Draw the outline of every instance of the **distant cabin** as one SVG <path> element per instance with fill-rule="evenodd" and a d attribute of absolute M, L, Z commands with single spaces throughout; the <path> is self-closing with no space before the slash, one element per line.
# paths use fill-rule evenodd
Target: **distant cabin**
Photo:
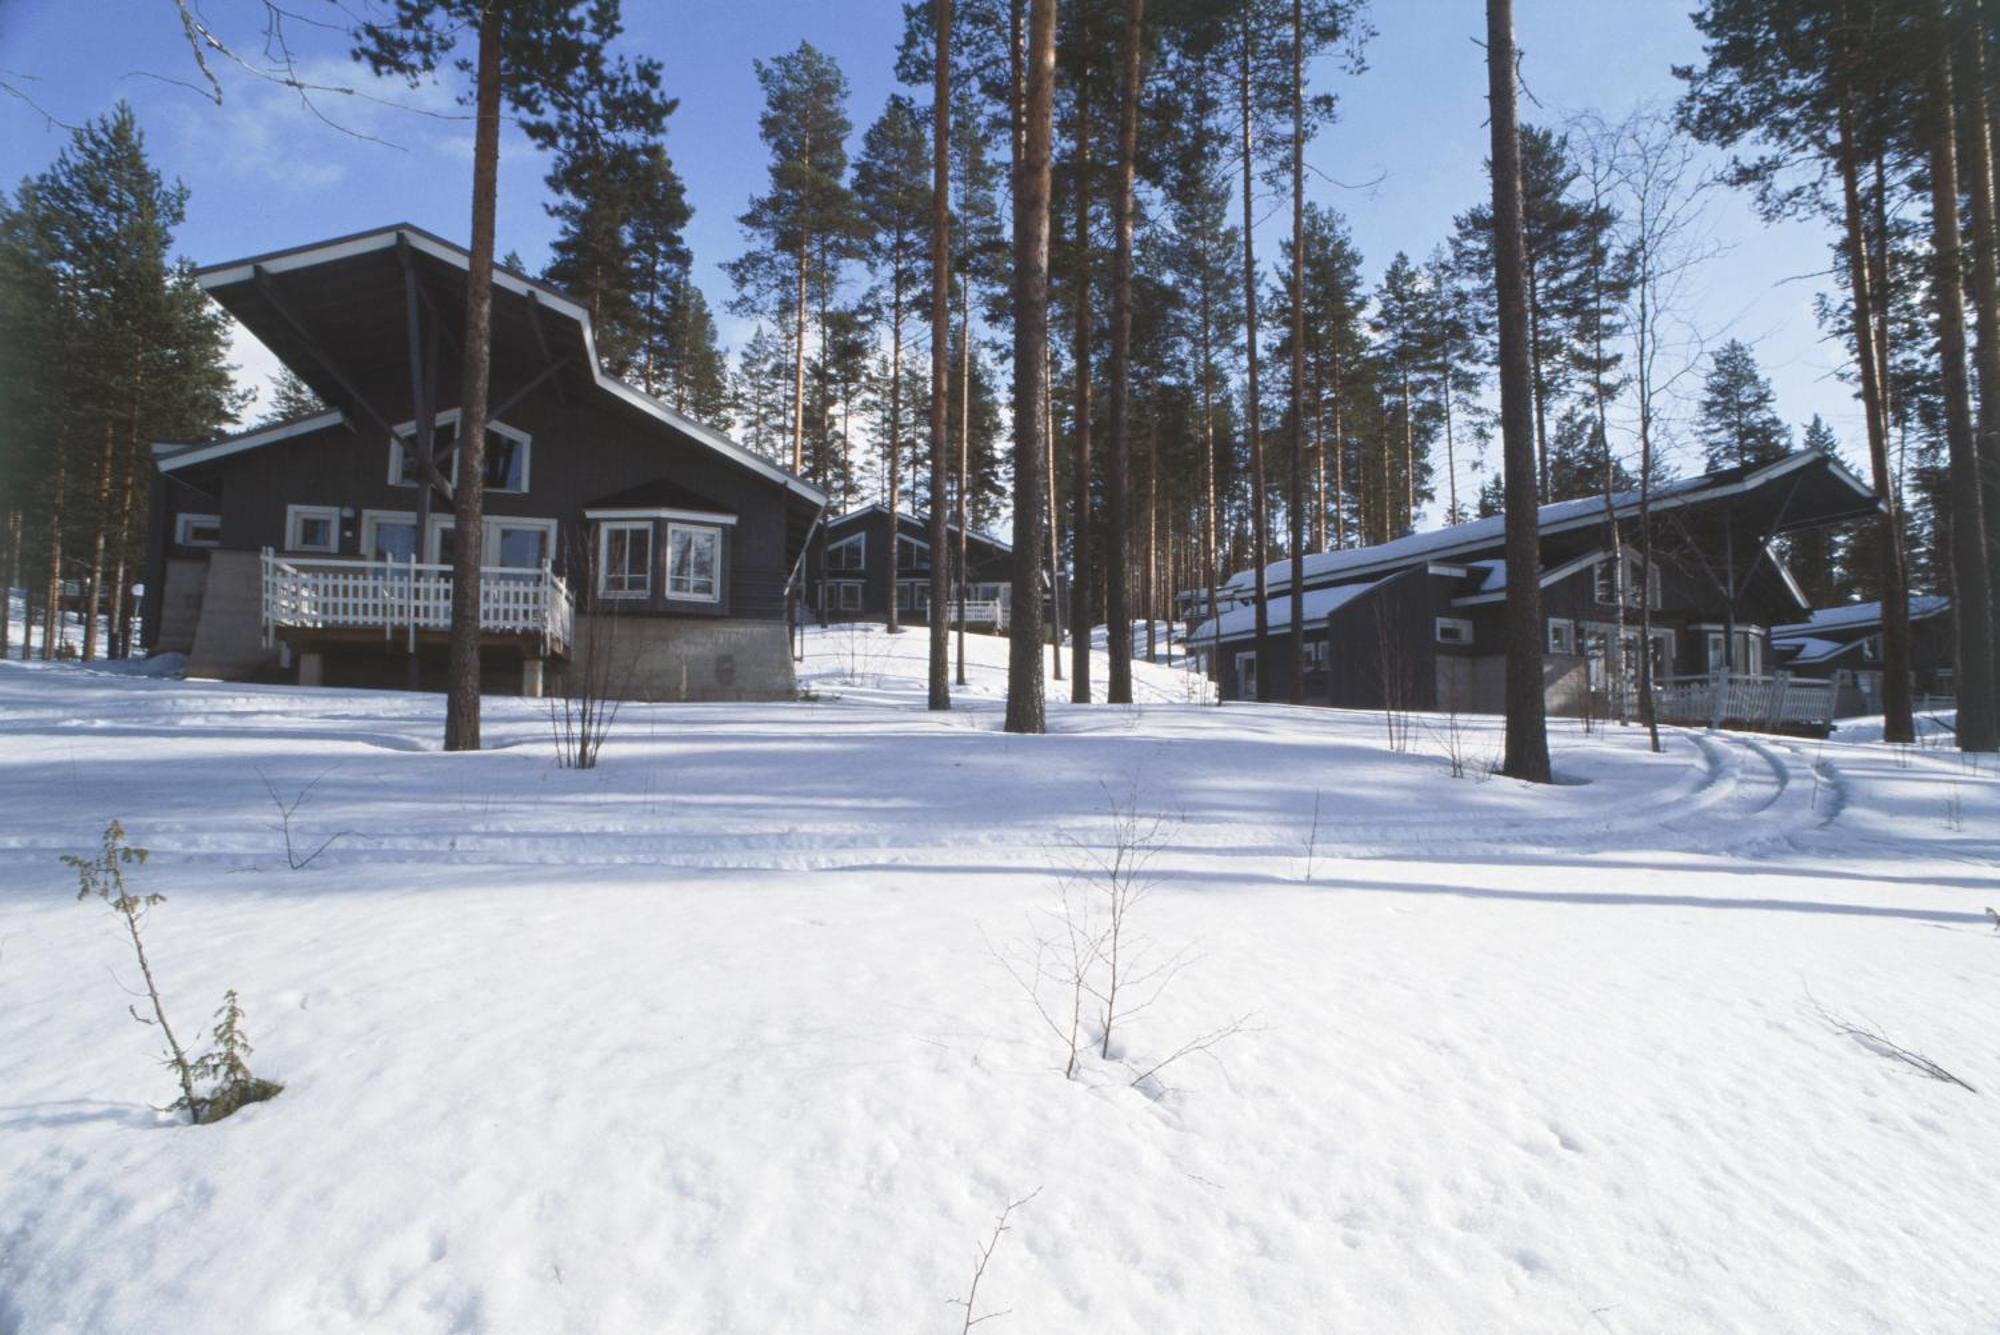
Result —
<path fill-rule="evenodd" d="M 1790 691 L 1772 647 L 1771 627 L 1796 621 L 1808 606 L 1779 551 L 1783 535 L 1879 512 L 1871 489 L 1829 454 L 1806 450 L 1762 466 L 1734 468 L 1660 484 L 1649 499 L 1655 559 L 1647 566 L 1638 543 L 1641 496 L 1635 492 L 1552 503 L 1537 511 L 1546 700 L 1552 714 L 1607 716 L 1634 710 L 1640 652 L 1650 653 L 1665 713 L 1701 720 L 1824 725 L 1831 709 L 1825 689 Z M 1303 701 L 1337 707 L 1500 712 L 1504 707 L 1504 520 L 1498 516 L 1372 545 L 1305 556 L 1302 588 Z M 1253 569 L 1235 573 L 1219 589 L 1220 614 L 1210 618 L 1201 599 L 1188 638 L 1226 699 L 1291 700 L 1291 561 L 1266 565 L 1266 634 L 1257 635 Z M 1642 648 L 1641 615 L 1652 612 L 1651 641 Z"/>
<path fill-rule="evenodd" d="M 469 258 L 462 248 L 406 224 L 201 269 L 199 283 L 326 403 L 326 412 L 214 441 L 159 444 L 145 586 L 149 650 L 187 654 L 190 675 L 362 685 L 440 684 L 450 621 L 462 323 Z M 818 489 L 601 370 L 588 313 L 555 289 L 506 269 L 495 269 L 481 548 L 482 671 L 489 690 L 540 693 L 549 675 L 580 670 L 592 653 L 618 656 L 612 680 L 627 695 L 690 700 L 778 699 L 795 695 L 788 617 L 801 592 L 806 547 L 827 503 Z"/>
<path fill-rule="evenodd" d="M 1866 601 L 1813 610 L 1807 619 L 1773 628 L 1773 644 L 1782 666 L 1799 677 L 1831 682 L 1836 691 L 1835 718 L 1882 714 L 1883 682 L 1882 653 L 1883 607 L 1880 601 Z M 1911 685 L 1921 708 L 1950 708 L 1955 699 L 1955 629 L 1950 599 L 1936 594 L 1909 598 Z"/>
<path fill-rule="evenodd" d="M 885 619 L 892 596 L 900 618 L 917 623 L 928 622 L 933 564 L 929 516 L 900 510 L 892 516 L 890 508 L 877 502 L 825 520 L 810 549 L 807 582 L 809 606 L 822 623 Z M 969 626 L 1004 630 L 1014 570 L 1013 549 L 994 537 L 969 529 L 963 534 L 966 579 L 962 591 L 955 589 L 951 617 L 955 624 L 961 597 Z M 958 544 L 961 535 L 955 524 L 946 526 L 952 542 Z"/>

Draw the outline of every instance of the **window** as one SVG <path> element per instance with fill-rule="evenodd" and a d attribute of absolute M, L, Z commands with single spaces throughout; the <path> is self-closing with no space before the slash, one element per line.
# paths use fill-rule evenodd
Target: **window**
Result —
<path fill-rule="evenodd" d="M 483 471 L 485 490 L 507 493 L 527 492 L 532 439 L 528 434 L 501 422 L 488 422 Z M 414 487 L 419 481 L 414 422 L 397 426 L 390 442 L 389 482 L 393 485 Z M 457 438 L 459 410 L 453 409 L 438 415 L 433 433 L 433 454 L 447 463 L 443 470 L 450 481 L 457 483 L 459 454 L 451 448 Z"/>
<path fill-rule="evenodd" d="M 1549 619 L 1548 624 L 1548 634 L 1547 651 L 1552 654 L 1571 655 L 1575 654 L 1575 627 L 1572 621 L 1565 619 Z"/>
<path fill-rule="evenodd" d="M 1325 639 L 1308 641 L 1305 646 L 1305 663 L 1307 671 L 1323 671 L 1328 666 L 1329 644 Z"/>
<path fill-rule="evenodd" d="M 1710 673 L 1720 672 L 1726 665 L 1725 636 L 1720 632 L 1710 631 L 1706 637 L 1706 647 L 1707 669 Z"/>
<path fill-rule="evenodd" d="M 1438 643 L 1465 645 L 1473 642 L 1473 626 L 1471 620 L 1460 618 L 1438 617 L 1435 623 L 1435 636 Z"/>
<path fill-rule="evenodd" d="M 645 598 L 651 595 L 653 524 L 649 521 L 604 522 L 599 529 L 597 592 L 606 598 Z"/>
<path fill-rule="evenodd" d="M 1625 571 L 1622 602 L 1629 607 L 1640 607 L 1642 594 L 1654 609 L 1661 607 L 1659 570 L 1656 566 L 1642 574 L 1643 562 L 1637 554 L 1628 552 L 1624 557 Z M 1595 602 L 1604 605 L 1615 605 L 1619 600 L 1615 580 L 1616 564 L 1607 557 L 1593 568 L 1593 588 Z"/>
<path fill-rule="evenodd" d="M 291 505 L 287 507 L 285 546 L 287 551 L 302 552 L 335 553 L 339 551 L 340 513 L 338 507 Z"/>
<path fill-rule="evenodd" d="M 485 521 L 485 541 L 481 564 L 515 569 L 537 570 L 545 562 L 552 560 L 555 547 L 556 520 L 496 518 Z"/>
<path fill-rule="evenodd" d="M 866 534 L 856 534 L 830 545 L 826 550 L 825 567 L 828 572 L 851 572 L 865 570 Z"/>
<path fill-rule="evenodd" d="M 857 581 L 835 581 L 831 586 L 834 595 L 836 611 L 859 611 L 862 606 L 863 584 Z"/>
<path fill-rule="evenodd" d="M 1253 651 L 1246 651 L 1235 654 L 1235 667 L 1238 689 L 1237 694 L 1242 698 L 1253 699 L 1257 696 L 1257 654 Z"/>
<path fill-rule="evenodd" d="M 391 561 L 407 564 L 414 558 L 417 550 L 415 515 L 410 512 L 364 511 L 361 526 L 361 556 L 372 561 Z"/>
<path fill-rule="evenodd" d="M 927 615 L 929 608 L 930 589 L 927 581 L 903 580 L 897 583 L 897 606 L 899 611 L 923 615 Z"/>
<path fill-rule="evenodd" d="M 1877 636 L 1869 636 L 1863 640 L 1861 653 L 1863 661 L 1871 663 L 1879 661 L 1881 656 L 1881 638 Z"/>
<path fill-rule="evenodd" d="M 931 557 L 929 544 L 903 535 L 898 535 L 897 556 L 897 571 L 929 571 L 931 567 Z"/>
<path fill-rule="evenodd" d="M 176 517 L 175 542 L 182 546 L 217 547 L 221 541 L 221 521 L 219 516 L 207 514 L 181 514 Z"/>
<path fill-rule="evenodd" d="M 714 602 L 719 600 L 720 584 L 720 533 L 719 529 L 670 523 L 668 527 L 668 573 L 667 594 L 669 598 Z"/>

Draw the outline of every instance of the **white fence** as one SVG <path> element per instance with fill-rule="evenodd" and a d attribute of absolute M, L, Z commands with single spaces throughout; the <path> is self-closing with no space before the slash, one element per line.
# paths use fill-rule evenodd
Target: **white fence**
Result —
<path fill-rule="evenodd" d="M 262 554 L 262 604 L 265 641 L 271 644 L 280 628 L 314 630 L 380 629 L 386 640 L 402 630 L 413 649 L 418 631 L 449 631 L 453 582 L 450 565 L 395 561 L 280 559 L 268 548 Z M 574 600 L 566 583 L 545 564 L 537 568 L 482 567 L 480 586 L 480 628 L 486 632 L 540 637 L 546 650 L 567 651 L 573 634 Z"/>
<path fill-rule="evenodd" d="M 949 604 L 948 624 L 957 625 L 962 620 L 967 625 L 991 626 L 1000 631 L 1004 631 L 1006 627 L 1006 603 L 1000 598 L 976 600 L 970 599 Z"/>
<path fill-rule="evenodd" d="M 1690 726 L 1731 724 L 1773 731 L 1789 726 L 1819 727 L 1829 724 L 1834 717 L 1835 689 L 1831 682 L 1792 678 L 1789 674 L 1761 675 L 1718 673 L 1709 675 L 1666 677 L 1655 681 L 1655 700 L 1660 722 Z"/>

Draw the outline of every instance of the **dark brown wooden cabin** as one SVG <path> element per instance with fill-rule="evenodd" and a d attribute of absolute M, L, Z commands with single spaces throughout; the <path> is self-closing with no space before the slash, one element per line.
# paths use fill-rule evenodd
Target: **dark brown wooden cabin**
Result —
<path fill-rule="evenodd" d="M 886 505 L 875 503 L 827 520 L 813 541 L 808 559 L 808 604 L 822 623 L 885 619 L 891 597 L 895 597 L 899 618 L 921 623 L 928 620 L 932 566 L 929 516 L 899 511 L 894 517 L 894 541 L 891 555 L 892 516 Z M 1003 628 L 1010 599 L 1014 560 L 1009 545 L 971 529 L 965 534 L 966 568 L 963 595 L 967 625 Z M 958 530 L 954 524 L 948 528 L 956 548 Z"/>
<path fill-rule="evenodd" d="M 1652 669 L 1660 682 L 1664 714 L 1719 721 L 1824 724 L 1790 716 L 1828 711 L 1820 695 L 1780 680 L 1769 629 L 1796 619 L 1806 604 L 1779 551 L 1778 538 L 1800 529 L 1848 521 L 1877 509 L 1871 489 L 1830 455 L 1807 450 L 1763 466 L 1725 470 L 1656 486 L 1649 507 L 1655 559 L 1649 569 L 1640 556 L 1639 494 L 1594 498 L 1547 504 L 1539 512 L 1546 692 L 1551 713 L 1605 716 L 1634 707 L 1643 602 L 1652 604 Z M 1304 559 L 1305 701 L 1334 707 L 1499 712 L 1503 707 L 1504 520 L 1492 517 L 1375 546 L 1317 553 Z M 1190 629 L 1189 644 L 1204 655 L 1225 699 L 1289 700 L 1290 692 L 1290 562 L 1267 565 L 1268 631 L 1261 644 L 1256 637 L 1253 571 L 1234 574 L 1221 592 L 1236 605 Z"/>
<path fill-rule="evenodd" d="M 407 224 L 202 269 L 201 285 L 326 403 L 327 412 L 214 441 L 159 445 L 144 611 L 150 651 L 186 653 L 190 674 L 244 678 L 296 673 L 305 683 L 426 684 L 440 677 L 449 618 L 461 328 L 468 260 L 464 250 Z M 788 626 L 809 538 L 826 504 L 822 492 L 601 370 L 587 313 L 553 288 L 505 269 L 495 271 L 481 591 L 487 678 L 494 689 L 541 690 L 545 671 L 575 671 L 591 653 L 616 653 L 614 680 L 635 696 L 695 699 L 784 698 L 795 693 Z"/>

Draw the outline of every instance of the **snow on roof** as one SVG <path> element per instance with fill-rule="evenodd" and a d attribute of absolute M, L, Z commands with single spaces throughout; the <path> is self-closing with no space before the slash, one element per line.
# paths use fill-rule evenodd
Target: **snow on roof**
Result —
<path fill-rule="evenodd" d="M 1378 545 L 1310 554 L 1303 558 L 1303 576 L 1309 584 L 1342 575 L 1359 575 L 1407 566 L 1421 560 L 1443 560 L 1493 547 L 1504 540 L 1505 518 L 1497 515 L 1441 529 L 1412 534 Z M 1687 503 L 1704 493 L 1726 494 L 1746 490 L 1816 460 L 1824 460 L 1861 495 L 1866 488 L 1836 460 L 1817 450 L 1803 450 L 1757 468 L 1734 468 L 1660 484 L 1651 488 L 1650 505 L 1659 509 Z M 1538 509 L 1538 528 L 1543 534 L 1589 524 L 1603 518 L 1606 502 L 1601 495 L 1544 504 Z M 1288 589 L 1291 565 L 1288 558 L 1266 566 L 1267 590 Z M 1614 511 L 1624 518 L 1636 512 L 1642 498 L 1636 489 L 1617 494 L 1610 500 Z M 1254 568 L 1235 572 L 1225 586 L 1244 590 L 1254 584 Z M 1481 592 L 1500 587 L 1489 583 Z"/>
<path fill-rule="evenodd" d="M 1807 638 L 1816 633 L 1859 629 L 1879 625 L 1882 619 L 1881 604 L 1878 600 L 1852 603 L 1813 611 L 1807 621 L 1775 627 L 1772 632 L 1774 640 L 1795 640 Z M 1949 598 L 1935 595 L 1918 595 L 1910 597 L 1910 616 L 1913 621 L 1925 619 L 1943 612 L 1949 607 Z"/>
<path fill-rule="evenodd" d="M 888 507 L 880 501 L 867 504 L 826 519 L 824 526 L 829 530 L 871 514 L 888 514 Z M 980 529 L 967 527 L 966 532 L 969 538 L 982 542 L 1002 552 L 1011 553 L 1010 544 Z M 897 520 L 917 523 L 928 529 L 930 519 L 926 513 L 898 510 Z M 959 528 L 957 521 L 947 518 L 947 531 L 957 532 Z"/>
<path fill-rule="evenodd" d="M 1235 639 L 1255 634 L 1255 606 L 1247 603 L 1223 612 L 1212 622 L 1202 622 L 1186 637 L 1189 644 Z M 1306 591 L 1302 600 L 1303 614 L 1308 625 L 1323 621 L 1330 613 L 1387 581 L 1376 580 Z M 1267 629 L 1272 632 L 1290 629 L 1291 602 L 1288 598 L 1270 599 Z"/>
<path fill-rule="evenodd" d="M 1821 663 L 1858 648 L 1859 642 L 1839 642 L 1810 637 L 1774 638 L 1774 645 L 1783 648 L 1797 647 L 1797 651 L 1789 661 L 1789 665 L 1811 665 Z"/>

